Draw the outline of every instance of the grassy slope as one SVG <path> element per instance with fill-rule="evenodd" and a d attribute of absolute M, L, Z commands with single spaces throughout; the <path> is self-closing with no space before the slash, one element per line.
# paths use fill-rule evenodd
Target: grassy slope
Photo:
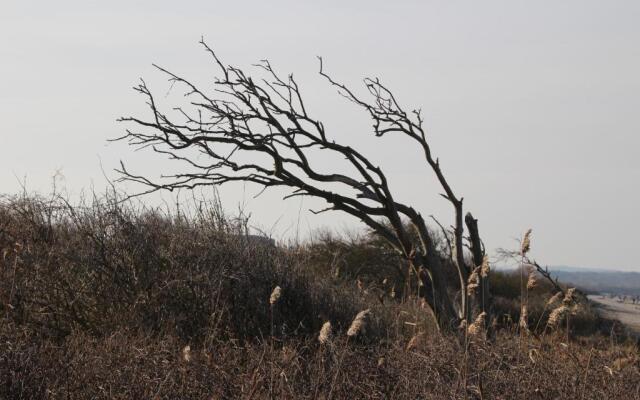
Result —
<path fill-rule="evenodd" d="M 194 398 L 434 398 L 438 399 L 475 398 L 632 398 L 639 393 L 638 348 L 593 336 L 576 336 L 567 342 L 565 331 L 520 337 L 505 320 L 492 343 L 475 337 L 466 349 L 453 334 L 441 335 L 434 328 L 427 312 L 415 298 L 402 303 L 391 298 L 381 276 L 362 267 L 356 258 L 343 263 L 342 272 L 335 274 L 336 248 L 317 245 L 293 249 L 272 248 L 245 241 L 238 226 L 229 222 L 216 208 L 201 210 L 189 218 L 168 216 L 104 200 L 87 207 L 68 207 L 63 201 L 34 198 L 6 198 L 0 206 L 0 398 L 12 399 L 69 398 Z M 368 307 L 373 312 L 364 334 L 348 340 L 345 333 L 354 314 Z M 508 293 L 512 278 L 496 276 L 493 285 L 508 304 L 498 314 L 513 313 L 513 300 Z M 335 334 L 327 345 L 318 344 L 317 334 L 324 321 L 332 321 Z M 373 250 L 352 244 L 341 249 L 346 254 L 367 254 Z M 278 284 L 284 293 L 273 307 L 269 305 L 270 292 Z M 362 277 L 362 289 L 354 283 L 354 276 Z M 541 291 L 539 303 L 543 303 L 546 295 Z"/>

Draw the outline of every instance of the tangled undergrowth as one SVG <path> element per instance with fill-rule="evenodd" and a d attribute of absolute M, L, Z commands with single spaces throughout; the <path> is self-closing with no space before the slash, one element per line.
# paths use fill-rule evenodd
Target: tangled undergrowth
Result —
<path fill-rule="evenodd" d="M 275 247 L 247 236 L 243 222 L 226 218 L 218 206 L 196 207 L 190 215 L 137 208 L 131 203 L 119 203 L 112 197 L 73 207 L 60 198 L 24 197 L 3 198 L 0 207 L 0 399 L 129 399 L 136 398 L 169 399 L 287 398 L 296 399 L 386 398 L 409 399 L 493 399 L 532 398 L 621 399 L 640 398 L 639 359 L 637 345 L 597 334 L 579 335 L 559 328 L 518 334 L 518 324 L 500 320 L 493 336 L 486 339 L 483 330 L 461 342 L 457 333 L 439 334 L 422 302 L 408 295 L 404 301 L 381 295 L 385 285 L 347 279 L 317 270 L 317 258 L 304 247 Z M 548 318 L 549 312 L 543 310 L 540 318 Z"/>

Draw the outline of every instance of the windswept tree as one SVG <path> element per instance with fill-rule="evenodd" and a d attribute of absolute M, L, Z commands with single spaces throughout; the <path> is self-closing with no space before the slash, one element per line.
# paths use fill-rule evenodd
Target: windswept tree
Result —
<path fill-rule="evenodd" d="M 186 88 L 186 103 L 171 109 L 171 116 L 159 106 L 143 80 L 135 90 L 146 97 L 151 113 L 148 119 L 129 117 L 120 119 L 136 126 L 119 139 L 126 140 L 132 145 L 145 148 L 182 163 L 183 172 L 159 177 L 155 180 L 129 171 L 121 164 L 122 179 L 141 183 L 150 188 L 145 192 L 225 184 L 229 182 L 251 182 L 264 188 L 281 187 L 291 189 L 285 197 L 308 196 L 325 200 L 328 207 L 314 212 L 342 211 L 360 220 L 388 242 L 416 273 L 425 289 L 423 293 L 442 329 L 450 329 L 462 320 L 469 320 L 484 307 L 482 282 L 473 302 L 467 288 L 469 279 L 482 262 L 484 255 L 475 219 L 469 214 L 463 219 L 463 199 L 455 193 L 444 175 L 438 158 L 434 156 L 423 126 L 423 118 L 419 110 L 405 111 L 390 90 L 377 79 L 363 79 L 368 95 L 364 99 L 330 76 L 324 69 L 320 58 L 320 75 L 344 97 L 369 114 L 373 122 L 373 134 L 378 137 L 386 135 L 403 135 L 415 142 L 440 185 L 443 197 L 452 205 L 454 218 L 451 236 L 451 262 L 444 262 L 422 215 L 412 207 L 396 200 L 390 189 L 387 177 L 381 168 L 353 147 L 337 143 L 320 121 L 313 117 L 305 106 L 299 86 L 292 75 L 285 77 L 278 75 L 266 59 L 257 65 L 265 78 L 255 79 L 239 68 L 224 64 L 212 49 L 201 41 L 219 71 L 214 90 L 204 91 L 184 78 L 157 66 L 175 86 Z M 345 160 L 350 172 L 340 173 L 317 161 L 317 151 Z M 459 281 L 452 289 L 447 283 L 448 268 L 454 268 Z M 414 240 L 410 228 L 417 232 L 419 241 Z M 470 249 L 469 257 L 465 257 L 465 247 Z M 470 236 L 465 238 L 465 222 Z"/>

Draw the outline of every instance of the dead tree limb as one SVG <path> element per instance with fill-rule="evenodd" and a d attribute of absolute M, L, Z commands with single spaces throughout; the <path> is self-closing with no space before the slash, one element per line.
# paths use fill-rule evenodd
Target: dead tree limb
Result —
<path fill-rule="evenodd" d="M 486 254 L 485 253 L 479 233 L 478 224 L 478 220 L 473 217 L 471 213 L 467 213 L 465 217 L 465 223 L 467 227 L 468 235 L 474 268 L 478 268 L 482 266 Z M 479 292 L 476 301 L 481 311 L 486 312 L 490 309 L 489 304 L 490 299 L 489 298 L 490 289 L 489 284 L 489 277 L 482 273 L 479 273 Z"/>

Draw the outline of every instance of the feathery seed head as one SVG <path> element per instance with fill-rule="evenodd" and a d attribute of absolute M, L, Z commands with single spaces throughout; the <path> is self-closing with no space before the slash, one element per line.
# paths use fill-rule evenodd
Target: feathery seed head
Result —
<path fill-rule="evenodd" d="M 563 304 L 568 305 L 575 301 L 575 296 L 574 296 L 576 288 L 568 288 L 567 290 L 563 300 Z"/>
<path fill-rule="evenodd" d="M 182 357 L 185 362 L 189 362 L 191 359 L 191 349 L 189 345 L 186 345 L 182 350 Z"/>
<path fill-rule="evenodd" d="M 489 258 L 486 254 L 483 258 L 483 260 L 481 266 L 481 276 L 484 278 L 488 277 L 490 270 Z"/>
<path fill-rule="evenodd" d="M 332 328 L 331 323 L 328 321 L 323 324 L 318 337 L 319 342 L 323 345 L 329 342 L 332 334 Z"/>
<path fill-rule="evenodd" d="M 519 326 L 522 331 L 527 332 L 529 331 L 528 324 L 528 311 L 527 306 L 526 304 L 522 306 L 521 311 L 519 322 Z"/>
<path fill-rule="evenodd" d="M 484 328 L 486 316 L 486 312 L 481 312 L 483 313 L 479 314 L 475 321 L 468 327 L 467 332 L 469 336 L 474 336 L 472 337 L 478 336 L 484 333 Z"/>
<path fill-rule="evenodd" d="M 557 327 L 562 320 L 563 318 L 569 310 L 569 308 L 565 305 L 560 305 L 560 306 L 553 310 L 550 314 L 548 321 L 548 325 L 551 327 Z"/>
<path fill-rule="evenodd" d="M 532 230 L 528 229 L 525 233 L 521 245 L 521 255 L 524 256 L 530 249 L 530 244 L 531 239 L 530 238 Z"/>
<path fill-rule="evenodd" d="M 562 292 L 558 292 L 555 294 L 547 301 L 546 306 L 549 306 L 554 304 L 560 301 L 563 297 L 563 293 Z"/>
<path fill-rule="evenodd" d="M 362 333 L 366 330 L 366 324 L 367 324 L 370 312 L 369 308 L 358 313 L 352 322 L 346 334 L 350 337 L 356 336 Z"/>
<path fill-rule="evenodd" d="M 273 290 L 270 296 L 269 302 L 271 305 L 275 305 L 279 300 L 282 294 L 282 289 L 279 287 L 281 286 L 276 286 Z"/>
<path fill-rule="evenodd" d="M 468 279 L 467 285 L 467 289 L 469 293 L 469 295 L 473 295 L 478 287 L 479 287 L 479 275 L 478 273 L 480 269 L 480 267 L 476 267 L 470 275 Z"/>

